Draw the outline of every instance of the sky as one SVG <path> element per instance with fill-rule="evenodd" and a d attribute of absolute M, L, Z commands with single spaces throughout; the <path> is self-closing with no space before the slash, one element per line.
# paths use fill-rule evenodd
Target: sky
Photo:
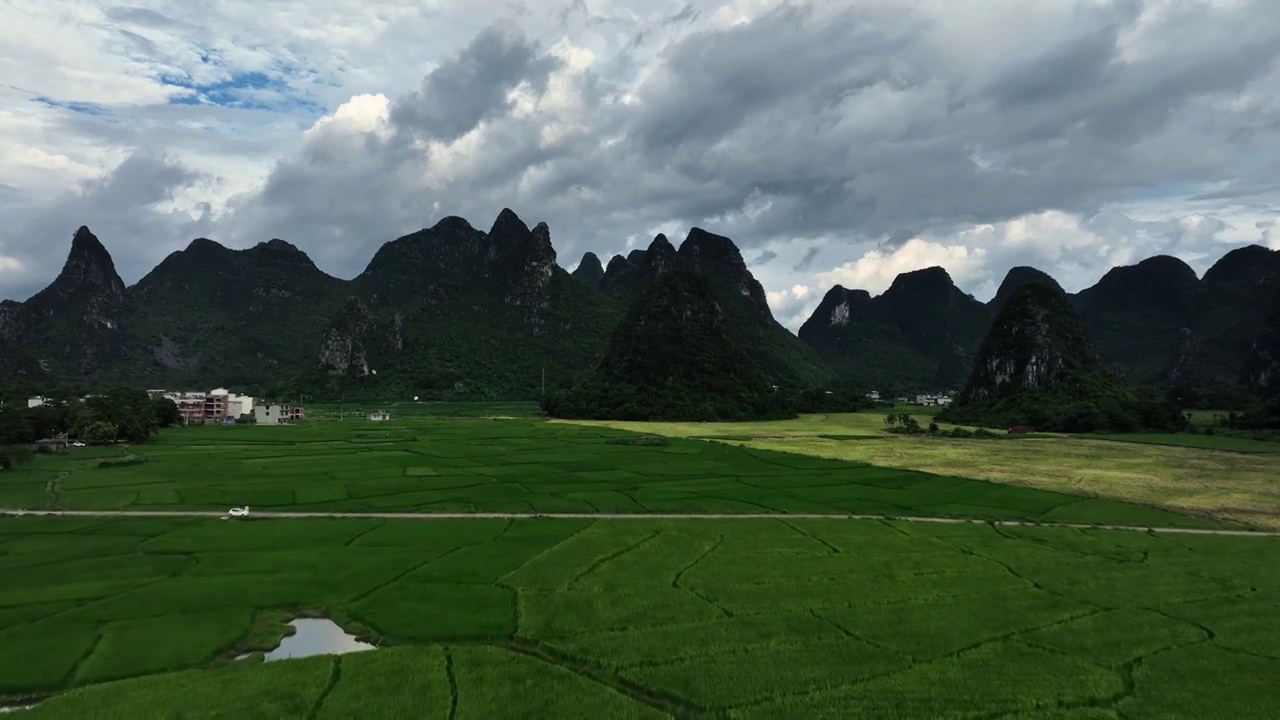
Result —
<path fill-rule="evenodd" d="M 732 237 L 764 287 L 778 321 L 795 330 L 834 284 L 880 293 L 902 272 L 940 264 L 965 291 L 988 300 L 1010 267 L 1029 264 L 1050 273 L 1072 292 L 1091 285 L 1110 268 L 1157 254 L 1175 254 L 1201 272 L 1230 248 L 1257 242 L 1280 250 L 1280 7 L 1274 0 L 709 0 L 221 0 L 215 3 L 6 0 L 0 12 L 0 298 L 26 299 L 56 276 L 77 227 L 87 223 L 108 248 L 127 284 L 197 236 L 244 248 L 278 236 L 302 248 L 327 272 L 346 279 L 359 273 L 381 244 L 455 214 L 486 230 L 504 206 L 529 223 L 548 222 L 561 265 L 571 270 L 587 250 L 607 258 L 647 244 L 660 231 L 678 244 L 692 225 Z"/>

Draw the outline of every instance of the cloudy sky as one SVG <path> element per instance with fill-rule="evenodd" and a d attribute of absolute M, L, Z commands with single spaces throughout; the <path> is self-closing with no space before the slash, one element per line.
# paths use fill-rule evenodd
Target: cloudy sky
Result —
<path fill-rule="evenodd" d="M 219 0 L 138 0 L 131 6 L 84 0 L 5 0 L 0 15 L 0 297 L 24 299 L 55 276 L 76 226 L 87 223 L 105 243 L 128 283 L 198 235 L 238 248 L 279 236 L 305 249 L 325 271 L 346 278 L 358 273 L 381 243 L 456 214 L 485 229 L 506 205 L 530 223 L 548 221 L 561 264 L 571 270 L 585 250 L 607 256 L 646 244 L 659 231 L 679 241 L 693 224 L 735 238 L 782 321 L 794 329 L 834 283 L 881 292 L 898 272 L 941 264 L 966 291 L 987 300 L 1009 267 L 1028 263 L 1052 273 L 1071 291 L 1092 284 L 1107 268 L 1159 253 L 1178 255 L 1200 271 L 1231 247 L 1252 242 L 1280 248 L 1280 8 L 1276 0 L 708 0 Z"/>

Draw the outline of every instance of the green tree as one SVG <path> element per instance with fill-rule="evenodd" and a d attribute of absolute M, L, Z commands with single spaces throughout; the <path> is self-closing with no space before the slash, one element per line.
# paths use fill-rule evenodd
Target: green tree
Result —
<path fill-rule="evenodd" d="M 82 439 L 91 444 L 99 445 L 110 444 L 115 442 L 119 435 L 119 428 L 112 423 L 99 420 L 91 422 L 86 426 L 81 435 Z"/>
<path fill-rule="evenodd" d="M 155 421 L 159 427 L 171 427 L 180 425 L 182 421 L 182 417 L 178 407 L 172 400 L 164 397 L 155 397 L 150 400 L 153 416 Z"/>

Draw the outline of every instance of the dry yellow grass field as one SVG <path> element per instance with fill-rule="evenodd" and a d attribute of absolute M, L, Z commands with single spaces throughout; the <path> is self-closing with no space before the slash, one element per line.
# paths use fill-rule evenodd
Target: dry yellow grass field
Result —
<path fill-rule="evenodd" d="M 657 423 L 605 422 L 597 424 L 640 432 L 682 437 L 729 438 L 720 441 L 753 447 L 989 481 L 1141 503 L 1280 531 L 1280 454 L 1250 454 L 1191 448 L 1066 437 L 988 440 L 896 436 L 885 433 L 882 415 L 866 414 L 816 415 L 786 421 L 739 423 Z M 863 439 L 830 439 L 819 436 L 862 435 Z M 917 418 L 927 425 L 928 416 Z"/>

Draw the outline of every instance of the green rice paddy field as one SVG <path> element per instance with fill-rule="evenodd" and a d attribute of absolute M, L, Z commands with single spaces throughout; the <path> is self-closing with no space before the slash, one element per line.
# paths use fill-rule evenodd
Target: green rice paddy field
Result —
<path fill-rule="evenodd" d="M 616 428 L 548 423 L 401 416 L 391 423 L 320 422 L 294 427 L 237 426 L 166 431 L 151 445 L 36 458 L 20 471 L 0 474 L 0 507 L 37 509 L 220 510 L 245 503 L 258 510 L 693 513 L 781 513 L 777 519 L 219 520 L 163 518 L 0 517 L 0 705 L 40 703 L 19 718 L 661 718 L 1274 718 L 1280 703 L 1280 539 L 1061 527 L 787 518 L 785 513 L 863 513 L 899 517 L 919 515 L 1195 528 L 1233 527 L 1233 523 L 1099 497 L 679 437 L 654 444 L 633 444 L 638 435 Z M 328 617 L 380 646 L 373 652 L 270 663 L 231 660 L 241 652 L 272 647 L 288 619 L 300 614 Z M 977 443 L 974 447 L 1045 447 L 1046 440 Z M 1093 440 L 1085 442 L 1139 453 L 1166 449 Z M 825 440 L 851 447 L 881 440 Z"/>
<path fill-rule="evenodd" d="M 0 519 L 0 696 L 56 694 L 22 718 L 258 718 L 450 717 L 457 718 L 811 718 L 816 717 L 1271 718 L 1280 705 L 1279 542 L 1267 537 L 1159 536 L 1140 532 L 897 522 L 749 520 L 461 521 L 84 519 L 27 517 Z M 283 609 L 322 613 L 382 645 L 374 652 L 271 663 L 227 660 L 239 650 L 261 644 Z"/>
<path fill-rule="evenodd" d="M 958 516 L 1145 525 L 1222 526 L 1220 521 L 1196 518 L 1146 506 L 1050 491 L 692 439 L 672 438 L 661 446 L 615 444 L 637 436 L 623 430 L 541 422 L 416 419 L 395 423 L 318 423 L 289 427 L 232 426 L 167 430 L 152 444 L 132 448 L 78 451 L 67 457 L 38 457 L 20 470 L 0 476 L 0 507 L 35 509 L 225 509 L 236 504 L 264 510 L 317 511 L 662 512 L 772 512 Z M 146 462 L 111 465 L 125 453 Z"/>

